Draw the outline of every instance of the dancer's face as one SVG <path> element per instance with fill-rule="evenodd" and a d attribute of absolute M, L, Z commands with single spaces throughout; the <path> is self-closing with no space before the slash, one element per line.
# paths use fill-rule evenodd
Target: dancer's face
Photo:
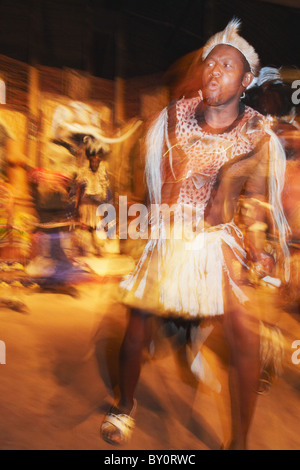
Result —
<path fill-rule="evenodd" d="M 97 172 L 101 161 L 101 157 L 98 155 L 93 155 L 89 157 L 90 167 L 91 171 L 95 173 Z"/>
<path fill-rule="evenodd" d="M 212 106 L 219 106 L 228 104 L 232 102 L 238 102 L 242 94 L 251 82 L 253 78 L 253 74 L 249 70 L 249 66 L 246 60 L 240 51 L 232 46 L 224 45 L 218 45 L 213 49 L 204 62 L 202 76 L 202 88 L 203 98 L 207 105 Z"/>

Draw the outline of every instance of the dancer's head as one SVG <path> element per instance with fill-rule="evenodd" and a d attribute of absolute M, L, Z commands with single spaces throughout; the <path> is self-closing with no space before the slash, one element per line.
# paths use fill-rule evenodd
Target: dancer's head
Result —
<path fill-rule="evenodd" d="M 233 100 L 239 100 L 244 91 L 249 87 L 253 79 L 259 73 L 259 58 L 253 47 L 243 38 L 238 33 L 240 24 L 239 20 L 233 19 L 227 26 L 225 30 L 214 35 L 207 43 L 204 47 L 202 57 L 203 61 L 202 84 L 202 89 L 203 97 L 209 105 L 214 106 L 225 104 Z"/>

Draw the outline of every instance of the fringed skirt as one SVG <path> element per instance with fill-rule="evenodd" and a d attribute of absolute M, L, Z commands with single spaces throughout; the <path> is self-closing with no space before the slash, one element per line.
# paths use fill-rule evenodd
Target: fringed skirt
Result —
<path fill-rule="evenodd" d="M 176 239 L 174 226 L 169 239 L 148 240 L 143 253 L 134 271 L 121 282 L 121 288 L 122 302 L 128 306 L 166 317 L 179 317 L 187 319 L 195 319 L 212 316 L 223 315 L 225 306 L 224 289 L 225 284 L 230 288 L 239 302 L 245 303 L 248 299 L 241 286 L 238 275 L 246 266 L 246 254 L 243 244 L 243 235 L 233 222 L 203 230 L 188 239 Z"/>

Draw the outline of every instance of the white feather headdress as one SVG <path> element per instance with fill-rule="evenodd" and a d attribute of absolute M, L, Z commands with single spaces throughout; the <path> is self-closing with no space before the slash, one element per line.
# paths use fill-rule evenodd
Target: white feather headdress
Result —
<path fill-rule="evenodd" d="M 257 77 L 259 70 L 260 66 L 260 62 L 259 57 L 254 48 L 243 38 L 238 34 L 241 25 L 241 21 L 237 18 L 233 18 L 229 23 L 224 30 L 216 34 L 210 38 L 204 47 L 202 57 L 204 61 L 210 53 L 216 46 L 224 44 L 225 45 L 229 45 L 239 50 L 244 56 L 249 64 L 251 72 Z"/>
<path fill-rule="evenodd" d="M 279 69 L 272 67 L 262 67 L 257 77 L 256 76 L 248 87 L 247 90 L 254 87 L 255 86 L 259 87 L 268 82 L 275 84 L 283 84 L 282 78 Z"/>

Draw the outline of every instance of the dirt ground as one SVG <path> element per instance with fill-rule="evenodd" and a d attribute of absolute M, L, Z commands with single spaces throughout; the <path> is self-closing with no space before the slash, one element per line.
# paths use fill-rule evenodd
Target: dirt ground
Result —
<path fill-rule="evenodd" d="M 0 339 L 6 345 L 6 364 L 0 364 L 0 450 L 95 450 L 114 451 L 118 450 L 102 440 L 99 431 L 103 415 L 112 402 L 117 381 L 117 354 L 126 323 L 126 310 L 118 303 L 118 283 L 121 275 L 131 269 L 132 260 L 125 256 L 112 256 L 101 259 L 98 266 L 100 274 L 96 280 L 78 283 L 71 291 L 55 292 L 16 287 L 14 292 L 26 306 L 26 311 L 19 312 L 2 305 L 0 309 Z M 228 439 L 227 368 L 222 352 L 224 348 L 221 329 L 217 325 L 212 332 L 211 343 L 217 345 L 214 351 L 208 351 L 211 366 L 222 386 L 221 394 L 214 392 L 195 379 L 183 358 L 181 349 L 176 349 L 172 343 L 166 339 L 157 343 L 154 357 L 145 363 L 137 392 L 138 405 L 136 419 L 137 427 L 130 443 L 122 447 L 123 450 L 202 450 L 217 449 Z M 292 363 L 292 342 L 300 339 L 300 318 L 298 313 L 281 311 L 279 325 L 285 338 L 286 352 L 284 373 L 273 385 L 269 393 L 259 397 L 250 438 L 250 449 L 281 450 L 300 450 L 300 382 L 299 378 L 300 366 Z"/>

